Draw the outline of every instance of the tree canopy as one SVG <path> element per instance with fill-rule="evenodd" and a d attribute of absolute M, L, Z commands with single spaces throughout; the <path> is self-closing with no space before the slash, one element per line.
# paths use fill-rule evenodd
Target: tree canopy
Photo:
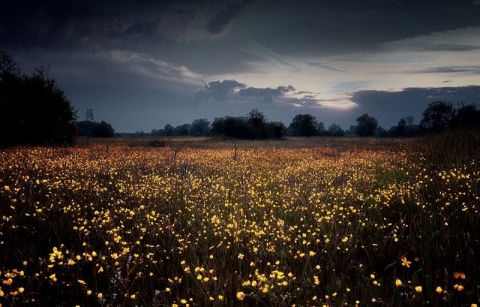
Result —
<path fill-rule="evenodd" d="M 69 145 L 75 141 L 76 133 L 76 114 L 69 100 L 63 90 L 58 87 L 55 80 L 44 67 L 37 68 L 32 75 L 22 74 L 11 56 L 5 52 L 0 51 L 0 132 L 0 146 L 25 145 Z"/>
<path fill-rule="evenodd" d="M 423 117 L 419 125 L 422 132 L 427 133 L 439 133 L 447 131 L 450 126 L 455 115 L 454 107 L 451 103 L 440 101 L 436 101 L 429 104 L 427 108 L 422 113 Z"/>
<path fill-rule="evenodd" d="M 378 126 L 378 120 L 374 117 L 368 115 L 368 113 L 365 113 L 356 119 L 357 123 L 356 130 L 355 130 L 357 135 L 362 136 L 371 136 L 373 135 L 375 130 Z"/>
<path fill-rule="evenodd" d="M 310 114 L 297 114 L 293 119 L 288 128 L 289 135 L 296 136 L 303 136 L 308 137 L 323 134 L 325 131 L 324 124 L 317 121 L 316 117 Z"/>
<path fill-rule="evenodd" d="M 264 114 L 257 109 L 253 109 L 245 116 L 236 117 L 228 116 L 221 118 L 215 118 L 212 124 L 211 130 L 213 134 L 234 138 L 245 139 L 261 139 L 274 138 L 279 139 L 284 137 L 286 129 L 282 122 L 268 122 L 265 117 Z"/>

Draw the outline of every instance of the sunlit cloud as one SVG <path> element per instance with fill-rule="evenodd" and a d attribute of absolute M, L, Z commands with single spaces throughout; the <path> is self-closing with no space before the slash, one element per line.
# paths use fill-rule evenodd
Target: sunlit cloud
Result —
<path fill-rule="evenodd" d="M 195 73 L 184 66 L 180 66 L 157 59 L 143 53 L 137 53 L 120 50 L 109 51 L 100 53 L 100 57 L 104 57 L 108 60 L 114 62 L 131 71 L 139 75 L 150 78 L 177 82 L 191 84 L 198 84 L 204 78 L 199 74 Z"/>
<path fill-rule="evenodd" d="M 335 109 L 340 110 L 349 110 L 358 107 L 358 104 L 350 100 L 352 98 L 348 97 L 343 98 L 331 99 L 326 100 L 322 100 L 318 101 L 319 105 L 319 107 Z"/>

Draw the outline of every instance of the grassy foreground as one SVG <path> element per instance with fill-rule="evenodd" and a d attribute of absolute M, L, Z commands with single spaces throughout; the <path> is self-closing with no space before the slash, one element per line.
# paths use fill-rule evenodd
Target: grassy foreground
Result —
<path fill-rule="evenodd" d="M 236 151 L 230 143 L 212 143 L 204 139 L 200 145 L 166 143 L 165 147 L 128 146 L 120 142 L 109 145 L 95 144 L 74 148 L 17 148 L 0 151 L 0 301 L 1 305 L 76 306 L 351 306 L 477 306 L 480 302 L 480 166 L 478 159 L 478 135 L 461 143 L 459 137 L 409 141 L 365 139 L 309 140 L 272 143 L 238 143 Z"/>

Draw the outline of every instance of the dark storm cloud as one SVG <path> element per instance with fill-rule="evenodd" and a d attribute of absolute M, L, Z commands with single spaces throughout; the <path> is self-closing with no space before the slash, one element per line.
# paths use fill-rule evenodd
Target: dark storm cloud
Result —
<path fill-rule="evenodd" d="M 391 99 L 405 103 L 409 101 L 417 101 L 420 99 L 424 99 L 430 102 L 437 100 L 455 101 L 476 102 L 474 101 L 480 102 L 480 86 L 464 86 L 462 87 L 450 87 L 428 88 L 406 88 L 400 91 L 395 92 L 367 90 L 355 92 L 351 100 L 362 106 L 381 105 L 387 104 L 384 101 L 390 101 L 389 104 L 394 104 Z"/>
<path fill-rule="evenodd" d="M 290 85 L 288 86 L 280 86 L 276 88 L 260 88 L 250 87 L 243 89 L 241 89 L 238 93 L 240 96 L 245 97 L 260 97 L 262 98 L 262 102 L 266 103 L 270 103 L 272 102 L 274 97 L 282 96 L 284 94 L 291 91 L 293 91 L 296 89 L 292 86 Z"/>
<path fill-rule="evenodd" d="M 245 8 L 256 0 L 244 0 L 229 4 L 223 9 L 212 19 L 210 21 L 207 26 L 207 30 L 212 34 L 221 34 L 229 26 L 233 19 L 239 15 Z"/>
<path fill-rule="evenodd" d="M 29 49 L 35 47 L 41 47 L 45 49 L 71 49 L 79 46 L 96 47 L 107 44 L 117 44 L 138 39 L 160 41 L 191 41 L 206 38 L 225 33 L 234 20 L 253 0 L 245 0 L 224 5 L 224 1 L 211 0 L 205 1 L 131 1 L 57 0 L 47 0 L 43 1 L 29 0 L 3 1 L 0 8 L 0 48 L 16 48 Z"/>
<path fill-rule="evenodd" d="M 236 89 L 242 89 L 246 87 L 246 85 L 238 82 L 235 80 L 224 80 L 220 81 L 213 81 L 206 84 L 199 90 L 195 93 L 194 97 L 194 101 L 198 103 L 203 103 L 208 102 L 211 98 L 215 102 L 224 102 L 227 98 L 229 93 L 231 93 Z"/>
<path fill-rule="evenodd" d="M 375 50 L 383 43 L 400 40 L 405 38 L 462 28 L 480 26 L 480 7 L 472 5 L 471 1 L 464 0 L 456 1 L 367 1 L 349 0 L 345 1 L 327 0 L 325 1 L 312 1 L 304 2 L 302 11 L 296 10 L 297 2 L 284 2 L 278 5 L 278 10 L 291 11 L 291 18 L 279 18 L 280 14 L 271 13 L 278 19 L 267 22 L 260 28 L 252 29 L 251 37 L 279 53 L 292 56 L 317 52 L 328 53 L 333 51 L 337 53 L 357 51 L 361 52 Z M 446 48 L 450 46 L 435 46 Z"/>
<path fill-rule="evenodd" d="M 47 48 L 55 46 L 64 47 L 77 44 L 83 39 L 88 39 L 97 30 L 100 25 L 92 25 L 87 23 L 79 22 L 81 20 L 85 21 L 94 17 L 92 2 L 86 1 L 39 1 L 19 0 L 17 1 L 4 1 L 1 6 L 0 15 L 0 30 L 1 44 L 11 47 L 29 48 L 33 46 L 41 46 Z M 109 29 L 103 29 L 103 31 L 109 31 Z"/>
<path fill-rule="evenodd" d="M 235 80 L 223 80 L 221 81 L 213 81 L 206 84 L 194 94 L 194 101 L 199 104 L 208 102 L 213 100 L 213 102 L 223 102 L 227 101 L 232 102 L 269 103 L 273 102 L 273 98 L 282 98 L 287 93 L 295 90 L 294 86 L 279 86 L 276 88 L 267 88 L 247 87 L 246 85 Z"/>

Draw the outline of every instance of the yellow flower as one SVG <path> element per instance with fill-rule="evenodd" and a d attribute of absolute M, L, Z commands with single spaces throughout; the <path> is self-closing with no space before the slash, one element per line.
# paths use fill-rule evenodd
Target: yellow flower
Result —
<path fill-rule="evenodd" d="M 400 279 L 396 279 L 395 284 L 397 287 L 403 286 L 402 285 L 402 281 Z"/>
<path fill-rule="evenodd" d="M 435 291 L 439 294 L 441 294 L 443 291 L 443 289 L 439 286 L 437 286 Z"/>
<path fill-rule="evenodd" d="M 240 301 L 244 300 L 245 296 L 244 292 L 240 292 L 242 291 L 238 292 L 237 292 L 236 296 L 238 300 L 242 300 Z"/>
<path fill-rule="evenodd" d="M 423 290 L 422 286 L 416 286 L 415 289 L 416 292 L 421 293 Z"/>
<path fill-rule="evenodd" d="M 408 268 L 410 268 L 411 262 L 412 261 L 408 261 L 408 260 L 405 256 L 401 258 L 402 266 L 404 266 Z"/>

